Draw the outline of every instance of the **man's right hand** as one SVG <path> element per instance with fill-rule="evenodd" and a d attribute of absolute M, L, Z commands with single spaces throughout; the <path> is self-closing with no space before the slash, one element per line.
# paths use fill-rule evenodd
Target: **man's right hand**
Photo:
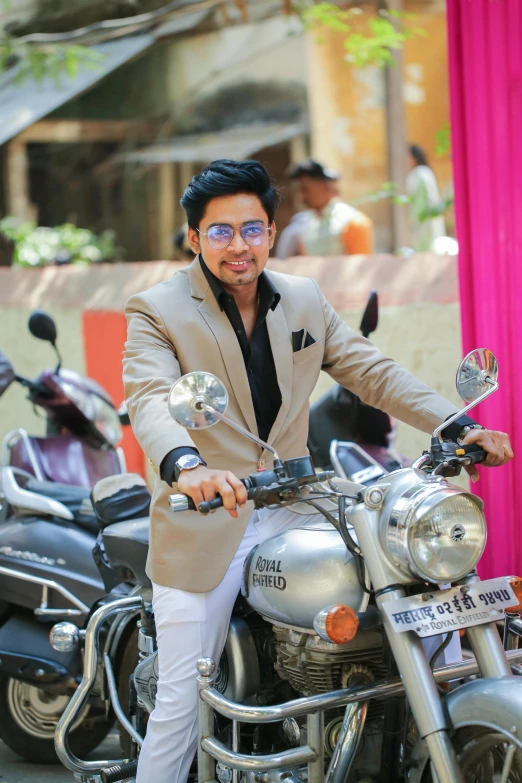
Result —
<path fill-rule="evenodd" d="M 201 465 L 193 470 L 181 470 L 178 479 L 178 487 L 179 491 L 191 497 L 197 508 L 201 502 L 213 500 L 218 493 L 223 498 L 223 505 L 232 517 L 237 518 L 238 514 L 236 505 L 243 509 L 247 501 L 247 490 L 239 479 L 230 471 L 213 470 Z"/>

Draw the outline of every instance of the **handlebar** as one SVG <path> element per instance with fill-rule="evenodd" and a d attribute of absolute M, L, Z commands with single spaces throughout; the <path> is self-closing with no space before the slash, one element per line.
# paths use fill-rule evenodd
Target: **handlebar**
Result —
<path fill-rule="evenodd" d="M 277 502 L 281 494 L 294 491 L 307 484 L 315 484 L 333 477 L 333 471 L 317 471 L 314 476 L 307 476 L 290 478 L 282 477 L 273 471 L 261 471 L 241 480 L 247 491 L 248 500 L 272 502 Z M 171 510 L 175 512 L 191 510 L 195 511 L 196 507 L 192 498 L 184 494 L 169 495 L 169 503 Z M 196 510 L 205 515 L 224 506 L 222 496 L 217 495 L 213 500 L 200 502 Z"/>
<path fill-rule="evenodd" d="M 457 455 L 461 457 L 463 464 L 470 465 L 478 464 L 484 461 L 488 455 L 485 450 L 475 444 L 471 444 L 469 445 L 464 445 L 460 446 L 456 453 Z M 465 454 L 461 456 L 458 452 L 464 450 Z"/>

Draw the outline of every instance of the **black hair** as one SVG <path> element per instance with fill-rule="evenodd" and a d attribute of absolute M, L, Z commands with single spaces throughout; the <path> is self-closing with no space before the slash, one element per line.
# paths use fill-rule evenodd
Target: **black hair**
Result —
<path fill-rule="evenodd" d="M 428 166 L 428 159 L 426 154 L 424 150 L 418 145 L 414 144 L 409 144 L 409 151 L 411 155 L 414 159 L 418 165 Z"/>
<path fill-rule="evenodd" d="M 208 204 L 214 198 L 245 193 L 257 196 L 267 214 L 269 223 L 274 220 L 275 212 L 280 201 L 280 192 L 272 181 L 265 167 L 257 161 L 253 160 L 240 161 L 221 159 L 210 163 L 203 171 L 192 178 L 183 195 L 180 202 L 187 215 L 188 225 L 194 229 L 198 229 Z"/>
<path fill-rule="evenodd" d="M 330 180 L 330 181 L 339 179 L 337 172 L 312 159 L 307 159 L 299 163 L 293 164 L 287 169 L 286 175 L 291 179 L 297 179 L 303 176 L 313 179 L 320 180 Z"/>

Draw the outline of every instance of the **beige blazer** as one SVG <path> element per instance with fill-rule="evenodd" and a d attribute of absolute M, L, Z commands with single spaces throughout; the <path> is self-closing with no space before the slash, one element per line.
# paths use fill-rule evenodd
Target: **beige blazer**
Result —
<path fill-rule="evenodd" d="M 123 362 L 126 402 L 135 435 L 157 474 L 152 500 L 150 540 L 147 573 L 155 583 L 195 592 L 210 591 L 220 583 L 240 542 L 252 510 L 250 502 L 235 520 L 222 510 L 206 517 L 193 512 L 171 513 L 167 496 L 175 490 L 159 478 L 159 467 L 166 454 L 178 446 L 195 446 L 211 468 L 230 470 L 242 478 L 261 466 L 271 467 L 271 455 L 223 423 L 190 434 L 169 416 L 166 397 L 174 381 L 187 372 L 204 370 L 213 373 L 225 384 L 229 397 L 228 415 L 257 435 L 256 421 L 241 347 L 226 315 L 221 311 L 196 258 L 192 264 L 143 293 L 132 296 L 127 305 L 128 333 Z M 274 446 L 283 460 L 307 454 L 309 399 L 322 369 L 368 403 L 417 428 L 429 433 L 457 408 L 382 353 L 343 322 L 328 303 L 314 280 L 266 271 L 281 295 L 281 303 L 267 314 L 267 325 L 282 398 L 281 407 L 267 442 Z M 292 332 L 304 328 L 317 342 L 297 352 L 292 352 Z"/>

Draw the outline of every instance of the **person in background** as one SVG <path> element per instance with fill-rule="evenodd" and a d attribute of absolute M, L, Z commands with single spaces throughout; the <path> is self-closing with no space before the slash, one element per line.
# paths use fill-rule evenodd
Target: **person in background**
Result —
<path fill-rule="evenodd" d="M 275 255 L 276 259 L 286 259 L 300 255 L 299 239 L 301 231 L 306 224 L 310 217 L 309 210 L 303 210 L 294 214 L 286 227 L 282 231 L 276 246 Z"/>
<path fill-rule="evenodd" d="M 314 160 L 310 159 L 289 167 L 288 176 L 297 183 L 299 199 L 308 207 L 306 218 L 299 222 L 299 234 L 297 242 L 298 255 L 323 256 L 361 254 L 370 254 L 373 249 L 373 223 L 368 217 L 340 199 L 338 187 L 339 175 L 333 170 Z"/>
<path fill-rule="evenodd" d="M 411 143 L 408 149 L 411 170 L 406 179 L 406 191 L 411 200 L 410 217 L 410 228 L 411 246 L 418 251 L 426 251 L 431 249 L 435 240 L 446 235 L 445 219 L 442 214 L 432 218 L 427 217 L 431 211 L 441 207 L 441 199 L 434 171 L 429 167 L 426 154 L 420 146 Z"/>

